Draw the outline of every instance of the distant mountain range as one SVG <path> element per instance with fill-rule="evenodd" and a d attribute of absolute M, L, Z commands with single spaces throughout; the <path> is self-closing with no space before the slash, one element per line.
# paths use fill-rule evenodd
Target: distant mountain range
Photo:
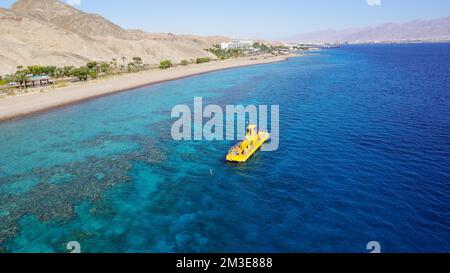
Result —
<path fill-rule="evenodd" d="M 147 33 L 141 30 L 127 30 L 111 22 L 100 15 L 85 13 L 61 1 L 55 0 L 19 0 L 9 9 L 0 8 L 0 75 L 15 72 L 17 66 L 42 65 L 54 65 L 59 66 L 72 65 L 76 66 L 83 65 L 90 60 L 105 61 L 110 62 L 114 57 L 120 65 L 122 57 L 131 58 L 137 56 L 142 57 L 145 63 L 156 64 L 165 59 L 169 59 L 174 62 L 201 57 L 216 57 L 203 49 L 224 41 L 231 41 L 230 38 L 219 36 L 176 35 L 168 33 Z M 450 17 L 441 19 L 426 21 L 415 21 L 404 24 L 385 24 L 377 27 L 339 31 L 330 30 L 300 35 L 290 38 L 290 42 L 369 42 L 422 40 L 426 41 L 443 40 L 450 40 Z"/>
<path fill-rule="evenodd" d="M 373 27 L 348 29 L 340 31 L 336 30 L 328 30 L 297 35 L 287 39 L 289 42 L 322 43 L 340 42 L 357 43 L 382 42 L 397 42 L 420 41 L 450 41 L 450 17 L 432 20 L 417 20 L 402 24 L 397 24 L 389 23 Z"/>
<path fill-rule="evenodd" d="M 0 75 L 14 72 L 19 65 L 55 65 L 59 66 L 72 65 L 83 65 L 90 60 L 105 61 L 110 61 L 115 57 L 120 65 L 122 56 L 130 59 L 135 56 L 141 56 L 145 63 L 155 64 L 164 59 L 169 59 L 175 62 L 200 57 L 215 57 L 204 49 L 222 41 L 231 40 L 225 37 L 207 37 L 188 35 L 176 35 L 168 33 L 149 33 L 139 30 L 126 30 L 99 15 L 85 13 L 61 1 L 55 0 L 19 0 L 9 9 L 0 8 Z"/>

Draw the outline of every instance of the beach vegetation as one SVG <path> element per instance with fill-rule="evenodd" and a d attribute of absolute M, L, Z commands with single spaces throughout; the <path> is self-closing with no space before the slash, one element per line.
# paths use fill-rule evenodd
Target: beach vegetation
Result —
<path fill-rule="evenodd" d="M 221 60 L 228 59 L 229 57 L 228 50 L 221 49 L 220 47 L 214 47 L 216 46 L 212 47 L 214 48 L 206 49 L 206 51 L 213 53 L 217 58 Z"/>
<path fill-rule="evenodd" d="M 14 76 L 14 81 L 18 83 L 19 87 L 22 88 L 22 86 L 27 87 L 27 70 L 22 67 L 24 66 L 17 66 L 18 69 Z"/>
<path fill-rule="evenodd" d="M 88 68 L 88 67 L 83 66 L 81 67 L 72 69 L 71 72 L 72 75 L 76 77 L 81 81 L 86 81 L 88 79 L 89 73 L 90 72 Z"/>
<path fill-rule="evenodd" d="M 109 72 L 111 69 L 111 65 L 109 63 L 105 62 L 101 62 L 99 65 L 99 70 L 100 72 L 105 74 L 109 73 Z"/>
<path fill-rule="evenodd" d="M 246 54 L 245 53 L 243 49 L 231 49 L 230 51 L 229 49 L 229 54 L 231 58 L 235 58 L 242 57 Z"/>
<path fill-rule="evenodd" d="M 111 62 L 111 66 L 115 69 L 117 69 L 117 59 L 115 58 L 113 58 Z"/>
<path fill-rule="evenodd" d="M 98 75 L 98 72 L 95 70 L 90 70 L 89 73 L 89 77 L 92 79 L 97 79 Z"/>
<path fill-rule="evenodd" d="M 141 57 L 133 57 L 132 59 L 134 64 L 136 64 L 138 66 L 142 66 L 143 62 L 143 61 Z"/>
<path fill-rule="evenodd" d="M 187 60 L 182 60 L 180 64 L 184 66 L 185 66 L 189 64 L 189 61 Z"/>
<path fill-rule="evenodd" d="M 109 63 L 105 62 L 101 62 L 91 61 L 92 62 L 88 62 L 85 67 L 88 69 L 88 73 L 90 77 L 94 79 L 98 77 L 99 74 L 106 75 L 104 74 L 108 74 L 111 69 L 111 65 Z"/>
<path fill-rule="evenodd" d="M 196 61 L 197 64 L 206 63 L 211 61 L 212 60 L 208 57 L 204 57 L 200 58 L 197 58 Z"/>
<path fill-rule="evenodd" d="M 272 47 L 265 44 L 263 43 L 257 42 L 253 44 L 253 46 L 254 48 L 259 50 L 262 53 L 271 53 L 273 51 Z"/>
<path fill-rule="evenodd" d="M 159 68 L 162 69 L 167 69 L 173 66 L 172 62 L 169 60 L 164 60 L 160 62 L 160 64 Z"/>
<path fill-rule="evenodd" d="M 6 76 L 2 77 L 0 81 L 1 85 L 9 84 L 10 83 L 15 81 L 16 79 L 15 80 L 15 75 L 10 75 L 10 74 L 8 75 L 4 75 Z"/>
<path fill-rule="evenodd" d="M 134 72 L 138 72 L 139 71 L 139 67 L 133 62 L 129 62 L 127 66 L 127 71 L 130 73 Z"/>
<path fill-rule="evenodd" d="M 54 76 L 57 68 L 56 66 L 41 66 L 36 65 L 32 66 L 29 66 L 26 68 L 27 74 L 37 75 L 41 75 Z"/>
<path fill-rule="evenodd" d="M 72 72 L 74 68 L 73 66 L 65 66 L 62 68 L 62 72 L 63 76 L 68 77 L 73 76 Z"/>
<path fill-rule="evenodd" d="M 288 51 L 289 49 L 288 47 L 281 45 L 267 45 L 263 43 L 261 43 L 257 42 L 253 44 L 254 49 L 258 50 L 259 53 L 264 54 L 270 54 L 282 51 Z"/>
<path fill-rule="evenodd" d="M 87 63 L 86 66 L 89 70 L 93 70 L 97 68 L 98 63 L 95 61 L 91 61 Z"/>
<path fill-rule="evenodd" d="M 243 57 L 245 55 L 245 51 L 242 49 L 223 49 L 219 47 L 212 47 L 214 48 L 205 49 L 209 52 L 210 52 L 215 55 L 219 60 L 223 60 L 233 58 Z"/>
<path fill-rule="evenodd" d="M 56 66 L 46 66 L 42 67 L 42 74 L 44 74 L 50 76 L 54 76 L 57 68 Z"/>
<path fill-rule="evenodd" d="M 125 69 L 130 73 L 134 72 L 138 72 L 144 69 L 145 67 L 145 65 L 143 63 L 143 59 L 140 57 L 133 57 L 131 62 L 130 60 L 126 66 L 125 65 L 121 65 L 121 70 Z M 107 67 L 106 66 L 107 63 L 105 63 L 105 68 L 107 68 L 107 71 L 103 73 L 105 73 L 109 72 L 111 70 L 111 66 Z M 126 57 L 122 57 L 123 62 L 124 61 L 128 59 Z"/>
<path fill-rule="evenodd" d="M 123 63 L 123 67 L 125 67 L 125 63 L 127 59 L 128 61 L 128 58 L 124 56 L 122 57 L 121 58 L 121 59 Z"/>
<path fill-rule="evenodd" d="M 128 73 L 129 73 L 133 72 L 134 66 L 134 64 L 130 62 L 129 64 L 128 62 L 127 69 Z"/>
<path fill-rule="evenodd" d="M 57 67 L 59 68 L 56 68 L 54 75 L 54 77 L 59 78 L 65 77 L 64 76 L 64 69 L 61 67 Z"/>

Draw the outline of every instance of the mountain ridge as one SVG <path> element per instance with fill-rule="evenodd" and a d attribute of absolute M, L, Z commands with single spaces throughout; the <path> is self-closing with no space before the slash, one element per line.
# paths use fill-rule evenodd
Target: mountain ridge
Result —
<path fill-rule="evenodd" d="M 450 17 L 428 20 L 415 20 L 401 24 L 393 23 L 387 23 L 376 26 L 359 28 L 352 28 L 341 30 L 332 30 L 332 29 L 301 34 L 288 38 L 287 41 L 292 42 L 331 43 L 329 42 L 352 43 L 386 42 L 426 41 L 446 41 L 450 40 Z"/>

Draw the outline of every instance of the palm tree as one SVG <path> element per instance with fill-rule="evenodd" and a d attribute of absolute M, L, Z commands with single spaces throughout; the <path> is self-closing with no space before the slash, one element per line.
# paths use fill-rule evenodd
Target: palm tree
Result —
<path fill-rule="evenodd" d="M 15 81 L 19 83 L 19 88 L 23 88 L 22 87 L 23 84 L 26 89 L 27 87 L 27 79 L 25 71 L 17 71 L 15 75 Z"/>
<path fill-rule="evenodd" d="M 129 58 L 125 57 L 121 57 L 121 58 L 123 62 L 124 67 L 125 65 L 125 61 Z"/>
<path fill-rule="evenodd" d="M 27 84 L 26 71 L 24 70 L 24 66 L 20 65 L 18 67 L 17 65 L 17 70 L 14 76 L 16 82 L 18 82 L 19 86 L 19 88 L 22 88 L 22 83 L 26 89 L 27 88 Z"/>
<path fill-rule="evenodd" d="M 112 59 L 112 64 L 115 69 L 117 69 L 117 59 L 115 58 Z"/>

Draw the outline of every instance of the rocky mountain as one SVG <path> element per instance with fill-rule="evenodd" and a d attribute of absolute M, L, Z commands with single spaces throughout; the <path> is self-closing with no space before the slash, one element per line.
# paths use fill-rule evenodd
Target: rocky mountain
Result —
<path fill-rule="evenodd" d="M 138 30 L 126 30 L 99 15 L 86 13 L 79 10 L 58 0 L 19 0 L 9 9 L 0 9 L 0 74 L 13 73 L 18 65 L 55 65 L 59 66 L 70 65 L 84 65 L 88 60 L 110 61 L 114 58 L 119 59 L 123 56 L 129 59 L 135 56 L 141 56 L 145 63 L 155 64 L 164 59 L 169 59 L 175 62 L 200 57 L 215 57 L 204 50 L 219 42 L 230 40 L 224 37 L 206 37 L 190 35 L 176 35 L 168 33 L 148 33 Z"/>
<path fill-rule="evenodd" d="M 332 30 L 328 30 L 317 32 L 303 34 L 287 39 L 292 42 L 310 42 L 314 43 L 333 42 L 365 43 L 370 42 L 391 42 L 414 41 L 418 40 L 423 41 L 445 41 L 450 40 L 450 17 L 432 20 L 417 20 L 402 24 L 397 24 L 389 23 L 374 27 L 359 28 L 342 30 L 343 31 Z"/>

